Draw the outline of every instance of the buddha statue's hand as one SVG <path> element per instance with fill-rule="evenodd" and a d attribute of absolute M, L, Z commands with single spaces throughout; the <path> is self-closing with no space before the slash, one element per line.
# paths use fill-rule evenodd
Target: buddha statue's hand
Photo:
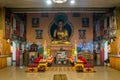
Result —
<path fill-rule="evenodd" d="M 54 38 L 52 38 L 52 41 L 56 41 L 56 39 Z"/>

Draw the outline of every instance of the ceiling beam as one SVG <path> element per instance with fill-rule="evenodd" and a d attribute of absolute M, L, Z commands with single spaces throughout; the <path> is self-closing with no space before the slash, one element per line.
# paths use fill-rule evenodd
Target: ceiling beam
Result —
<path fill-rule="evenodd" d="M 14 13 L 52 13 L 65 12 L 82 12 L 85 13 L 83 12 L 92 13 L 103 13 L 107 12 L 113 8 L 86 8 L 74 7 L 70 8 L 72 7 L 56 7 L 54 8 L 5 8 L 10 10 Z"/>

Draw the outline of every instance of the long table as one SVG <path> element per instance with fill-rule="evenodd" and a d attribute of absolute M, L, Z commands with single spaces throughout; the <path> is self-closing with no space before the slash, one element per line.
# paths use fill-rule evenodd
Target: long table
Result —
<path fill-rule="evenodd" d="M 0 55 L 0 69 L 6 67 L 7 65 L 7 56 L 5 55 Z"/>

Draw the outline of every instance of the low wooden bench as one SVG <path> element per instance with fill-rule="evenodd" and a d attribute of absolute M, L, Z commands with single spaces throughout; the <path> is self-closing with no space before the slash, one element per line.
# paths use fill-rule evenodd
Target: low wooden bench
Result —
<path fill-rule="evenodd" d="M 94 72 L 94 66 L 90 64 L 86 63 L 88 64 L 84 64 L 84 67 L 83 72 Z"/>
<path fill-rule="evenodd" d="M 47 64 L 47 62 L 41 62 L 39 63 L 37 69 L 38 67 L 38 71 L 46 71 L 48 69 Z"/>
<path fill-rule="evenodd" d="M 38 72 L 38 63 L 33 63 L 29 64 L 27 68 L 27 72 Z"/>
<path fill-rule="evenodd" d="M 74 67 L 75 67 L 76 72 L 77 71 L 81 71 L 79 72 L 83 71 L 84 67 L 84 66 L 83 62 L 76 62 Z"/>

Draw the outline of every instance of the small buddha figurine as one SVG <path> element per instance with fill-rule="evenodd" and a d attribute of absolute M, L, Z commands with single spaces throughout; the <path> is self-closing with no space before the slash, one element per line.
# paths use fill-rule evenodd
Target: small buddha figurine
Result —
<path fill-rule="evenodd" d="M 63 21 L 61 20 L 59 21 L 58 22 L 58 27 L 56 28 L 54 32 L 53 39 L 52 43 L 55 44 L 66 44 L 70 43 L 68 37 L 69 39 L 68 34 L 68 32 L 65 28 L 63 24 Z"/>

